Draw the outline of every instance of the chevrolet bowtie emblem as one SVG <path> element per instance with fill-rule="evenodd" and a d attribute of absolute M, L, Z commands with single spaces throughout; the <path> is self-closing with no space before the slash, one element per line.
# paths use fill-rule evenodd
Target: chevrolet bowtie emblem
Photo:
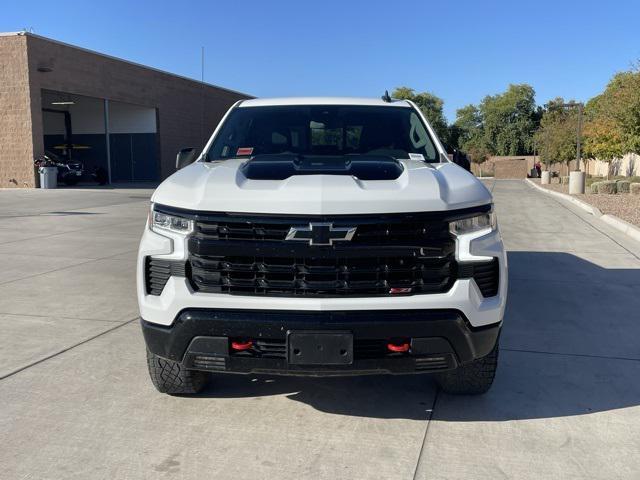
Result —
<path fill-rule="evenodd" d="M 354 236 L 357 227 L 334 227 L 332 223 L 310 223 L 308 227 L 305 226 L 291 227 L 286 237 L 286 240 L 299 241 L 304 241 L 313 246 L 330 246 L 337 241 L 350 241 Z"/>

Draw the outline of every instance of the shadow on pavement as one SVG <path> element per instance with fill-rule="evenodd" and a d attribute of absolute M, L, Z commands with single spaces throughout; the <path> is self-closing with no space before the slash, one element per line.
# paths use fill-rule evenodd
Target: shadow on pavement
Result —
<path fill-rule="evenodd" d="M 640 309 L 640 269 L 604 268 L 569 253 L 509 252 L 510 276 L 509 299 L 501 341 L 501 355 L 497 377 L 492 390 L 484 396 L 453 396 L 439 394 L 433 418 L 448 421 L 499 421 L 574 416 L 640 405 L 640 324 L 637 313 Z M 426 419 L 437 388 L 431 378 L 423 375 L 317 378 L 216 375 L 210 388 L 202 397 L 228 398 L 285 395 L 292 400 L 303 402 L 323 412 L 378 418 Z"/>
<path fill-rule="evenodd" d="M 81 182 L 73 186 L 69 186 L 62 184 L 58 184 L 58 189 L 63 190 L 122 190 L 120 189 L 131 190 L 139 189 L 148 190 L 152 190 L 156 189 L 160 182 L 152 182 L 144 183 L 146 182 L 136 183 L 116 183 L 101 185 L 91 182 Z"/>
<path fill-rule="evenodd" d="M 212 398 L 236 398 L 284 395 L 291 400 L 305 403 L 322 412 L 352 416 L 378 418 L 396 418 L 424 420 L 428 417 L 436 391 L 436 386 L 428 376 L 420 375 L 372 375 L 356 377 L 326 377 L 322 378 L 256 375 L 215 375 L 208 390 L 199 397 Z"/>
<path fill-rule="evenodd" d="M 50 211 L 52 212 L 43 213 L 39 215 L 48 216 L 72 216 L 103 215 L 103 213 L 95 212 L 87 212 L 67 211 Z"/>
<path fill-rule="evenodd" d="M 632 258 L 611 256 L 604 252 L 598 256 L 603 263 L 618 266 L 606 268 L 569 253 L 515 251 L 508 254 L 510 273 L 509 297 L 501 341 L 501 355 L 498 372 L 493 388 L 483 397 L 458 397 L 443 395 L 438 399 L 434 419 L 450 421 L 501 421 L 574 416 L 640 406 L 640 341 L 640 316 L 640 268 L 623 268 Z"/>

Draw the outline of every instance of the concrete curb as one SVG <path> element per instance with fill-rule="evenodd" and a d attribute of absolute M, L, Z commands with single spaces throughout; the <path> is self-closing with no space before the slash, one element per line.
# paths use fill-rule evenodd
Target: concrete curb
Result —
<path fill-rule="evenodd" d="M 640 229 L 637 227 L 615 216 L 607 214 L 605 214 L 598 218 L 607 223 L 611 226 L 624 233 L 639 242 L 640 242 Z"/>
<path fill-rule="evenodd" d="M 577 199 L 569 195 L 547 189 L 538 185 L 529 179 L 525 179 L 532 187 L 541 191 L 547 194 L 561 198 L 572 203 L 573 203 L 589 213 L 597 217 L 601 217 L 603 215 L 601 211 L 597 208 L 587 203 Z"/>
<path fill-rule="evenodd" d="M 574 204 L 603 221 L 604 222 L 635 240 L 640 242 L 640 228 L 637 227 L 615 216 L 607 214 L 603 214 L 599 209 L 587 203 L 577 199 L 569 195 L 547 189 L 536 184 L 529 179 L 525 181 L 532 187 L 543 192 L 543 193 L 557 197 Z"/>

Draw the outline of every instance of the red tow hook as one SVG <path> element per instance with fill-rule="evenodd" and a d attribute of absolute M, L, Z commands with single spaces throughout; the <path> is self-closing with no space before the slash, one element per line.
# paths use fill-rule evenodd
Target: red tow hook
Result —
<path fill-rule="evenodd" d="M 396 352 L 405 353 L 409 351 L 410 347 L 410 343 L 407 341 L 403 341 L 400 343 L 392 341 L 387 344 L 387 349 L 392 352 Z"/>
<path fill-rule="evenodd" d="M 253 346 L 253 342 L 251 340 L 247 340 L 243 341 L 236 340 L 231 342 L 231 348 L 236 351 L 244 351 L 249 349 Z"/>

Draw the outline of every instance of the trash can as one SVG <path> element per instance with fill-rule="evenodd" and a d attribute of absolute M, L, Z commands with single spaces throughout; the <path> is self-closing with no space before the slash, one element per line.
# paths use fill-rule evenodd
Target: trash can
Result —
<path fill-rule="evenodd" d="M 40 188 L 47 189 L 53 189 L 57 188 L 57 167 L 39 167 L 38 169 L 40 177 Z"/>

